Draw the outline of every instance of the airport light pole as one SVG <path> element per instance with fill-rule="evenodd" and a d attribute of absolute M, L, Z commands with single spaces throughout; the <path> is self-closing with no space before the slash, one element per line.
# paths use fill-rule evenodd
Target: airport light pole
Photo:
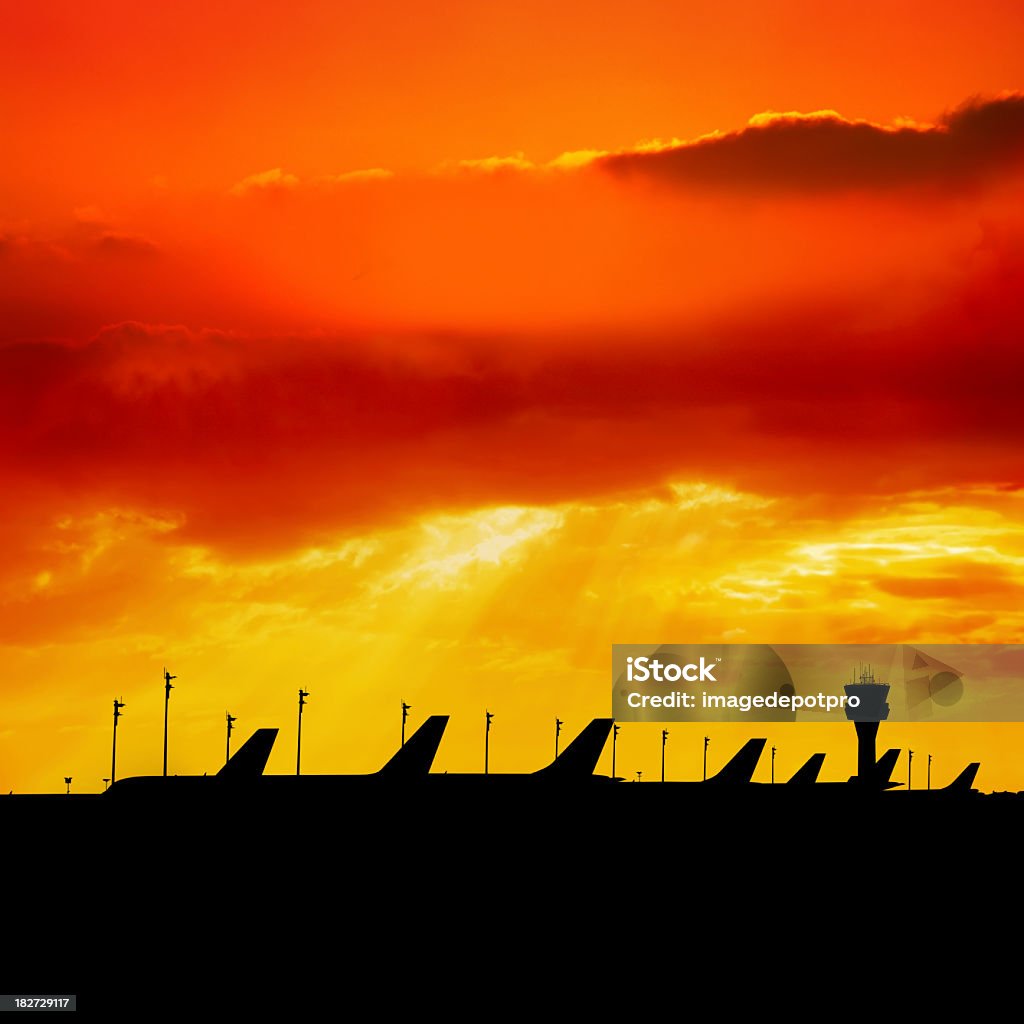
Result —
<path fill-rule="evenodd" d="M 771 752 L 771 784 L 775 785 L 774 784 L 775 780 L 774 769 L 776 753 L 776 747 L 772 745 Z"/>
<path fill-rule="evenodd" d="M 238 720 L 228 712 L 226 712 L 226 757 L 225 764 L 227 764 L 230 759 L 230 741 L 234 723 Z"/>
<path fill-rule="evenodd" d="M 931 765 L 932 761 L 932 756 L 929 752 L 927 763 L 927 790 L 931 791 L 930 790 L 931 786 L 930 785 Z"/>
<path fill-rule="evenodd" d="M 613 781 L 616 776 L 616 756 L 617 738 L 621 727 L 617 724 L 613 724 L 612 764 L 612 775 Z"/>
<path fill-rule="evenodd" d="M 401 724 L 401 746 L 404 747 L 405 739 L 406 723 L 411 706 L 407 704 L 402 699 L 401 704 L 402 713 Z"/>
<path fill-rule="evenodd" d="M 667 740 L 669 734 L 667 729 L 662 729 L 661 756 L 661 782 L 665 782 L 665 755 Z"/>
<path fill-rule="evenodd" d="M 912 789 L 912 763 L 914 752 L 913 750 L 908 750 L 908 791 Z"/>
<path fill-rule="evenodd" d="M 72 777 L 63 777 L 66 784 L 66 795 L 70 795 L 70 790 L 72 779 Z"/>
<path fill-rule="evenodd" d="M 559 740 L 561 728 L 564 723 L 556 716 L 555 725 L 555 758 L 557 759 L 559 755 Z"/>
<path fill-rule="evenodd" d="M 637 778 L 637 782 L 640 782 L 642 778 L 642 771 L 638 770 L 636 772 Z"/>
<path fill-rule="evenodd" d="M 309 692 L 299 688 L 298 695 L 298 719 L 297 742 L 297 758 L 296 775 L 301 775 L 301 728 L 303 711 Z"/>
<path fill-rule="evenodd" d="M 489 735 L 491 728 L 491 723 L 494 715 L 485 709 L 485 775 L 489 774 Z"/>
<path fill-rule="evenodd" d="M 167 778 L 168 731 L 168 714 L 170 691 L 174 688 L 171 684 L 171 680 L 177 677 L 170 674 L 165 666 L 163 672 L 163 676 L 165 684 L 165 702 L 164 725 L 163 748 L 163 777 Z"/>
<path fill-rule="evenodd" d="M 116 748 L 117 728 L 119 717 L 121 717 L 121 709 L 127 705 L 123 702 L 116 699 L 114 701 L 113 722 L 112 764 L 110 782 L 116 781 Z"/>
<path fill-rule="evenodd" d="M 704 737 L 703 760 L 703 780 L 706 781 L 707 777 L 707 752 L 710 739 L 707 735 Z"/>

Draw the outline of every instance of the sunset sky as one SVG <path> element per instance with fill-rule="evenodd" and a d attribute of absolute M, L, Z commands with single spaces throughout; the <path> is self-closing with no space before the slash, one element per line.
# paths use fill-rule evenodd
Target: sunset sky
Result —
<path fill-rule="evenodd" d="M 481 770 L 484 708 L 495 712 L 491 768 L 526 771 L 550 760 L 556 714 L 569 735 L 610 710 L 612 643 L 1024 643 L 1024 351 L 1024 8 L 1012 1 L 867 3 L 454 2 L 89 4 L 0 2 L 0 495 L 0 791 L 99 790 L 109 771 L 112 698 L 124 697 L 117 775 L 160 772 L 164 664 L 179 676 L 171 703 L 171 772 L 213 772 L 223 760 L 225 711 L 238 716 L 237 742 L 259 725 L 282 727 L 270 771 L 294 771 L 296 689 L 312 691 L 302 731 L 305 772 L 373 771 L 397 746 L 400 702 L 453 717 L 435 768 Z M 937 785 L 981 759 L 980 789 L 1024 789 L 1024 725 L 906 726 L 883 725 L 878 744 L 934 753 Z M 850 728 L 712 726 L 714 767 L 751 734 L 770 736 L 784 778 L 815 750 L 829 750 L 822 778 L 846 778 L 856 767 Z M 619 740 L 619 773 L 658 773 L 660 726 L 628 725 Z M 702 726 L 672 727 L 669 777 L 700 776 Z"/>

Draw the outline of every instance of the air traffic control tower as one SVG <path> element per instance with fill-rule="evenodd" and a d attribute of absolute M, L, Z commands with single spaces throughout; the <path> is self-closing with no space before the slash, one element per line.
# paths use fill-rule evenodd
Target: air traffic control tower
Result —
<path fill-rule="evenodd" d="M 887 719 L 890 709 L 886 700 L 890 688 L 888 684 L 876 681 L 870 669 L 863 669 L 858 682 L 845 685 L 844 690 L 848 698 L 859 697 L 859 706 L 851 708 L 848 701 L 845 707 L 845 712 L 848 719 L 854 722 L 858 740 L 858 763 L 857 780 L 862 783 L 868 783 L 874 775 L 876 762 L 876 738 L 880 721 Z"/>

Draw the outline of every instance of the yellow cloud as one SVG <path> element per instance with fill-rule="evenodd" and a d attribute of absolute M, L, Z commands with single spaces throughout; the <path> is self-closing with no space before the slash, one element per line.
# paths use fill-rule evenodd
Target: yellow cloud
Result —
<path fill-rule="evenodd" d="M 365 182 L 386 180 L 394 177 L 394 172 L 383 168 L 367 168 L 342 173 L 320 179 L 326 184 L 344 184 Z"/>
<path fill-rule="evenodd" d="M 549 162 L 547 166 L 553 169 L 575 169 L 586 165 L 601 157 L 608 155 L 608 151 L 595 149 L 581 149 L 583 150 L 568 151 L 563 153 Z"/>
<path fill-rule="evenodd" d="M 293 174 L 287 173 L 278 167 L 250 175 L 238 182 L 229 189 L 231 195 L 242 196 L 254 191 L 273 189 L 281 190 L 294 188 L 299 185 L 299 178 Z"/>
<path fill-rule="evenodd" d="M 454 166 L 456 169 L 481 171 L 490 173 L 509 170 L 518 171 L 534 170 L 535 164 L 524 156 L 522 151 L 510 156 L 493 156 L 485 158 L 460 160 L 446 167 Z"/>

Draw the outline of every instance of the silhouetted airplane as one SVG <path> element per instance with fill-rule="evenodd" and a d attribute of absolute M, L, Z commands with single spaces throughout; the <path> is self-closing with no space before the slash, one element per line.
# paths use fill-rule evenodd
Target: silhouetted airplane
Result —
<path fill-rule="evenodd" d="M 606 783 L 616 781 L 607 776 L 593 774 L 613 725 L 613 719 L 593 719 L 580 733 L 550 764 L 532 773 L 459 773 L 429 774 L 423 781 L 436 790 L 450 791 L 454 789 L 477 786 L 485 786 L 490 788 L 541 784 L 554 785 L 587 783 L 591 782 Z"/>
<path fill-rule="evenodd" d="M 671 787 L 674 792 L 679 792 L 681 787 L 685 787 L 692 792 L 701 789 L 710 794 L 722 786 L 746 788 L 751 783 L 751 779 L 767 741 L 765 738 L 749 739 L 726 764 L 715 774 L 704 780 L 669 780 L 652 784 L 649 788 Z"/>
<path fill-rule="evenodd" d="M 978 792 L 972 787 L 980 767 L 980 762 L 974 762 L 967 765 L 959 775 L 946 786 L 930 790 L 926 789 L 904 790 L 896 791 L 892 795 L 902 798 L 927 799 L 935 799 L 964 798 Z"/>

